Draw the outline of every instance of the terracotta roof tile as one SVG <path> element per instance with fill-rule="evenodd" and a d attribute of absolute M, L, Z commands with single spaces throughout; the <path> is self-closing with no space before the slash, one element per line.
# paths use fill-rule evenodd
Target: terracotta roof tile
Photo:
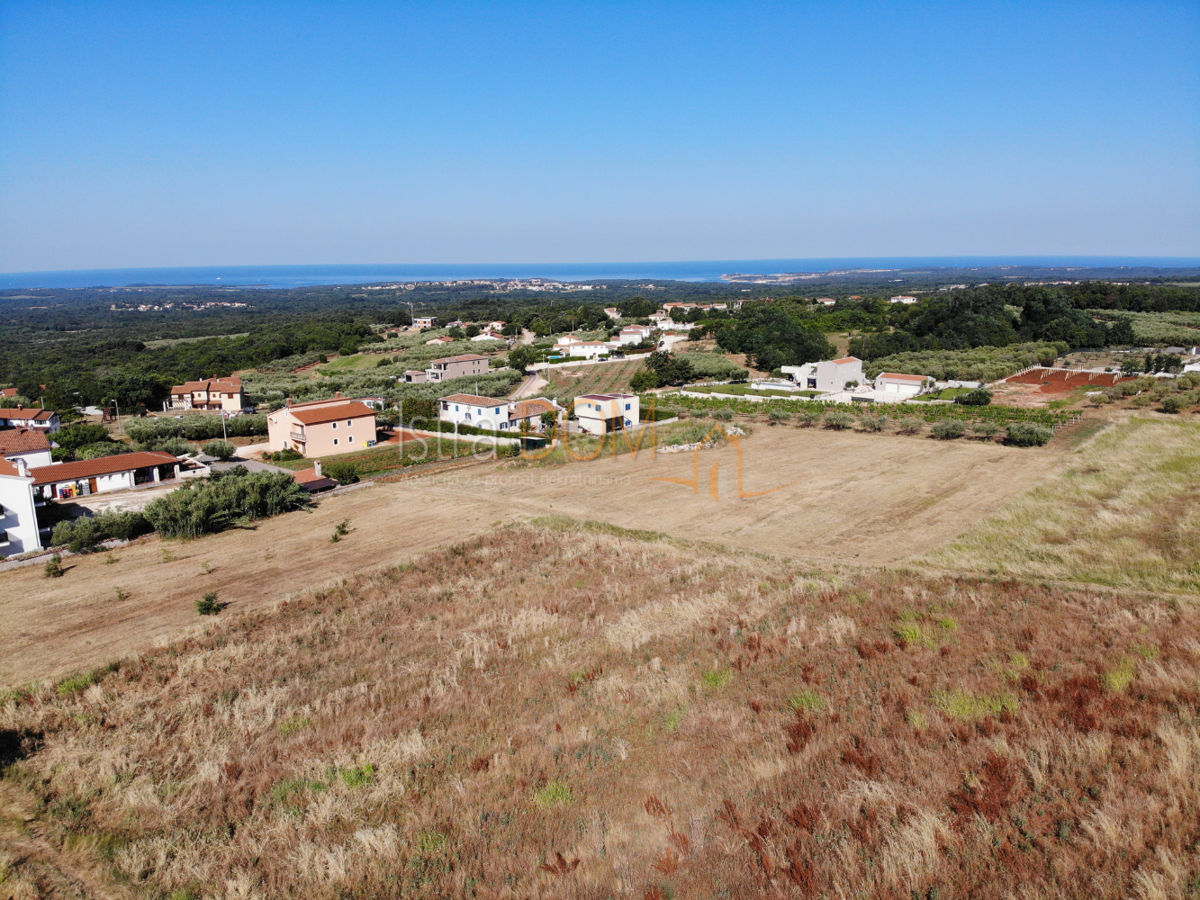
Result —
<path fill-rule="evenodd" d="M 177 463 L 177 458 L 171 454 L 159 451 L 143 451 L 74 462 L 31 468 L 30 473 L 35 477 L 35 485 L 51 484 L 58 482 L 118 473 L 147 467 Z"/>
<path fill-rule="evenodd" d="M 315 425 L 345 419 L 352 419 L 370 416 L 374 417 L 375 411 L 358 400 L 342 404 L 312 409 L 297 409 L 293 407 L 289 408 L 291 415 L 298 421 L 305 425 Z"/>
<path fill-rule="evenodd" d="M 12 428 L 10 429 L 0 429 L 0 455 L 51 449 L 50 442 L 44 432 L 23 428 Z"/>
<path fill-rule="evenodd" d="M 440 398 L 442 402 L 452 402 L 491 408 L 506 405 L 507 401 L 503 399 L 490 398 L 477 395 L 465 394 L 459 393 Z"/>

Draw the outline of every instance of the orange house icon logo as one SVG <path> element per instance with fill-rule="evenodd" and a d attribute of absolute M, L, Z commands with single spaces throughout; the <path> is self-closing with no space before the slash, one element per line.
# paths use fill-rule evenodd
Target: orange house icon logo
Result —
<path fill-rule="evenodd" d="M 763 491 L 746 491 L 744 487 L 744 450 L 740 435 L 726 433 L 722 427 L 716 426 L 700 441 L 692 451 L 693 461 L 693 475 L 692 479 L 682 478 L 654 478 L 649 480 L 690 487 L 695 494 L 699 495 L 701 486 L 700 471 L 700 450 L 715 436 L 724 436 L 735 449 L 737 454 L 737 498 L 741 500 L 764 496 L 777 492 L 793 485 L 796 481 Z M 708 492 L 714 502 L 720 502 L 719 472 L 720 460 L 711 465 L 708 474 Z"/>

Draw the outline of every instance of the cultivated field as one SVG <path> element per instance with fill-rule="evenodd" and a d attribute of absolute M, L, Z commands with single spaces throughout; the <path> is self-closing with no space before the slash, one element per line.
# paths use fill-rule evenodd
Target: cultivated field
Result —
<path fill-rule="evenodd" d="M 7 637 L 0 658 L 0 684 L 15 684 L 85 666 L 98 665 L 176 634 L 197 622 L 193 602 L 210 589 L 232 604 L 229 614 L 269 605 L 288 594 L 379 566 L 399 563 L 415 553 L 484 531 L 496 523 L 557 513 L 804 560 L 870 565 L 905 561 L 949 542 L 1039 480 L 1060 456 L 1052 450 L 1018 450 L 998 445 L 763 426 L 741 444 L 742 491 L 766 495 L 739 497 L 738 447 L 651 456 L 648 451 L 556 466 L 521 463 L 482 463 L 435 476 L 373 486 L 323 500 L 312 513 L 295 513 L 191 542 L 163 542 L 154 537 L 117 552 L 111 565 L 104 554 L 70 558 L 67 576 L 48 580 L 36 566 L 0 574 L 0 629 Z M 329 540 L 336 524 L 348 518 L 354 533 L 336 544 Z M 688 486 L 657 479 L 694 481 Z M 164 548 L 175 558 L 164 563 Z"/>
<path fill-rule="evenodd" d="M 622 362 L 611 362 L 594 365 L 548 369 L 541 372 L 550 382 L 543 392 L 547 396 L 557 398 L 560 404 L 567 404 L 573 398 L 582 394 L 612 392 L 629 390 L 631 378 L 644 366 L 641 359 Z"/>
<path fill-rule="evenodd" d="M 10 765 L 0 783 L 0 871 L 11 896 L 174 898 L 650 898 L 686 897 L 1165 898 L 1192 896 L 1200 883 L 1200 745 L 1194 716 L 1200 697 L 1200 620 L 1194 606 L 1005 582 L 879 574 L 835 578 L 789 561 L 553 520 L 512 526 L 306 594 L 269 614 L 221 618 L 187 641 L 101 671 L 9 699 L 0 706 L 0 744 Z"/>

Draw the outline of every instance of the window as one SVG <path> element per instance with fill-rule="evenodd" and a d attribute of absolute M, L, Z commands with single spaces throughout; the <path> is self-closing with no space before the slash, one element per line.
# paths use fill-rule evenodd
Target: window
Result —
<path fill-rule="evenodd" d="M 332 427 L 335 431 L 337 429 L 338 425 L 337 421 L 332 423 Z"/>
<path fill-rule="evenodd" d="M 334 447 L 339 445 L 339 441 L 338 437 L 333 439 L 333 443 Z"/>
<path fill-rule="evenodd" d="M 348 428 L 353 426 L 353 421 L 351 420 L 347 420 L 346 424 Z"/>
<path fill-rule="evenodd" d="M 625 407 L 626 411 L 630 411 L 631 409 L 631 404 L 626 402 Z"/>

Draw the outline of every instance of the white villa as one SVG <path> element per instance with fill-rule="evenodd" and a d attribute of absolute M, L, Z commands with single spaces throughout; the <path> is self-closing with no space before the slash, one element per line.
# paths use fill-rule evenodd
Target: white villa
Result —
<path fill-rule="evenodd" d="M 852 381 L 858 385 L 864 384 L 862 361 L 854 357 L 845 357 L 840 359 L 805 364 L 800 366 L 782 366 L 782 372 L 802 388 L 824 392 L 843 391 Z"/>
<path fill-rule="evenodd" d="M 573 408 L 581 430 L 591 434 L 602 434 L 635 428 L 640 424 L 639 398 L 635 394 L 612 393 L 610 394 L 585 394 L 575 398 Z"/>
<path fill-rule="evenodd" d="M 44 549 L 40 538 L 33 487 L 34 479 L 28 466 L 23 459 L 10 460 L 0 456 L 0 557 L 14 556 Z"/>

